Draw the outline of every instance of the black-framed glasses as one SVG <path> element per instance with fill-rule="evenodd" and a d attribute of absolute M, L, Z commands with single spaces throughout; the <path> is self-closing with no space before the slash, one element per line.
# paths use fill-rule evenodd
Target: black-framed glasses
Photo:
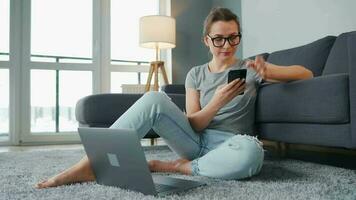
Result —
<path fill-rule="evenodd" d="M 211 37 L 209 34 L 207 35 L 211 40 L 214 46 L 217 47 L 223 47 L 225 44 L 227 40 L 230 45 L 231 46 L 235 46 L 239 44 L 242 36 L 240 33 L 238 34 L 231 35 L 227 37 L 218 36 L 216 37 Z"/>

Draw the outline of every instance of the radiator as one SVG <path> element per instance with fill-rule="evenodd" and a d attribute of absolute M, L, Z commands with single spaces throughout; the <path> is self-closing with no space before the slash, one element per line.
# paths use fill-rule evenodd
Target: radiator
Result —
<path fill-rule="evenodd" d="M 145 86 L 147 85 L 141 84 L 122 84 L 122 93 L 145 93 Z M 153 91 L 153 85 L 151 85 L 150 90 L 151 91 Z"/>

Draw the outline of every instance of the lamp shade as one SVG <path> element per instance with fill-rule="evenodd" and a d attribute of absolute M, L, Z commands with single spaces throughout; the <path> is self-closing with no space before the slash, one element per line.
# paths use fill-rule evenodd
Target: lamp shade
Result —
<path fill-rule="evenodd" d="M 150 48 L 167 49 L 175 47 L 176 38 L 175 29 L 176 31 L 175 23 L 175 19 L 171 17 L 167 16 L 157 15 L 152 15 L 148 16 L 140 17 L 139 26 L 139 40 L 140 46 L 146 48 Z"/>

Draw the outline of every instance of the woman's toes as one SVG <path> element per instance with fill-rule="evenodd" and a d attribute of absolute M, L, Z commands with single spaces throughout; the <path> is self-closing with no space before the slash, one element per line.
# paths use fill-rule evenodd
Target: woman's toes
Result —
<path fill-rule="evenodd" d="M 46 180 L 44 181 L 43 181 L 37 184 L 36 187 L 37 189 L 41 189 L 55 186 L 55 182 L 52 180 Z"/>
<path fill-rule="evenodd" d="M 43 187 L 43 183 L 46 181 L 42 181 L 42 182 L 36 184 L 35 187 L 37 189 L 42 189 Z"/>
<path fill-rule="evenodd" d="M 157 170 L 157 168 L 156 170 L 158 163 L 159 165 L 159 161 L 157 160 L 152 160 L 148 161 L 149 168 L 151 172 L 153 172 Z"/>
<path fill-rule="evenodd" d="M 42 181 L 42 182 L 36 184 L 35 188 L 40 189 L 44 188 L 45 186 L 46 181 Z"/>
<path fill-rule="evenodd" d="M 178 167 L 183 164 L 189 162 L 189 160 L 181 158 L 179 159 L 178 159 L 173 162 L 176 167 Z"/>

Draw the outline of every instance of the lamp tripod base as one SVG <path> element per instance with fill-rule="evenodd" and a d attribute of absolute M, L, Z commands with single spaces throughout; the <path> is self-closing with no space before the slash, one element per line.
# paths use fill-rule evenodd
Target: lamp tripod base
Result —
<path fill-rule="evenodd" d="M 164 62 L 162 61 L 155 61 L 150 63 L 150 67 L 147 81 L 145 89 L 145 93 L 146 92 L 150 91 L 151 83 L 151 81 L 154 74 L 154 83 L 153 87 L 154 91 L 158 91 L 159 86 L 158 85 L 158 71 L 161 70 L 165 84 L 168 84 L 168 80 L 166 72 L 164 66 Z"/>

